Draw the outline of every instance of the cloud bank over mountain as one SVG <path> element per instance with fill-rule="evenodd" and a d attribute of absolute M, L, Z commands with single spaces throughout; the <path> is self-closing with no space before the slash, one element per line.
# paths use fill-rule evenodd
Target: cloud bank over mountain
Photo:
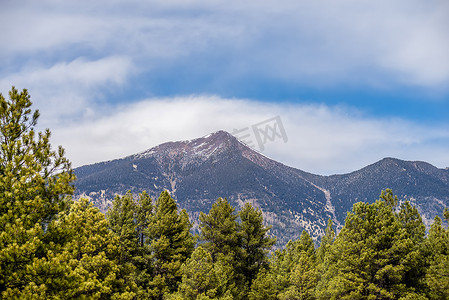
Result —
<path fill-rule="evenodd" d="M 279 115 L 288 137 L 287 143 L 279 137 L 266 141 L 263 153 L 284 163 L 307 171 L 328 174 L 346 172 L 356 169 L 384 157 L 394 156 L 404 159 L 426 160 L 442 168 L 447 160 L 449 133 L 443 129 L 427 127 L 403 120 L 390 118 L 370 118 L 352 109 L 311 104 L 305 105 L 298 104 L 284 105 L 246 100 L 224 99 L 211 96 L 193 96 L 170 99 L 153 99 L 119 107 L 105 115 L 80 123 L 76 122 L 53 131 L 55 140 L 67 148 L 68 154 L 76 166 L 125 156 L 138 152 L 167 141 L 189 139 L 223 129 L 231 132 L 249 127 Z M 259 150 L 252 136 L 255 148 Z"/>
<path fill-rule="evenodd" d="M 5 95 L 12 85 L 29 90 L 35 105 L 42 113 L 40 126 L 53 129 L 55 143 L 63 144 L 76 165 L 117 157 L 145 149 L 167 140 L 190 138 L 220 129 L 231 130 L 249 126 L 278 115 L 282 117 L 289 139 L 288 143 L 270 143 L 264 151 L 278 160 L 307 170 L 326 173 L 345 172 L 386 156 L 428 161 L 440 167 L 449 165 L 444 153 L 448 151 L 449 77 L 449 35 L 449 6 L 447 1 L 378 1 L 370 3 L 352 0 L 334 1 L 201 1 L 79 1 L 73 3 L 50 0 L 20 2 L 7 0 L 2 2 L 0 11 L 1 41 L 0 91 Z"/>

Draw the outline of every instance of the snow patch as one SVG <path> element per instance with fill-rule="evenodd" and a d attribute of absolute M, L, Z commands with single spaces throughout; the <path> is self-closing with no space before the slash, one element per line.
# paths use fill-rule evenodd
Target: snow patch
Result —
<path fill-rule="evenodd" d="M 151 149 L 143 151 L 143 152 L 138 153 L 134 155 L 134 158 L 139 159 L 143 159 L 151 157 L 152 155 L 156 153 L 155 148 L 151 148 Z"/>
<path fill-rule="evenodd" d="M 340 223 L 337 218 L 335 214 L 335 208 L 332 203 L 330 191 L 327 190 L 319 186 L 318 186 L 311 182 L 307 180 L 305 180 L 313 186 L 322 191 L 324 194 L 326 201 L 325 211 L 329 212 L 331 213 L 333 217 L 332 220 L 337 227 L 340 226 Z"/>
<path fill-rule="evenodd" d="M 176 191 L 176 182 L 177 182 L 176 178 L 174 179 L 170 178 L 171 194 L 174 194 Z"/>

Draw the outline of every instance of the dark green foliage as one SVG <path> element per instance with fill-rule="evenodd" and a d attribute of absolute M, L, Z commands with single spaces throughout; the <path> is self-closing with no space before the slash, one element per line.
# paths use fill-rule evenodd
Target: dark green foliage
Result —
<path fill-rule="evenodd" d="M 137 235 L 138 239 L 138 247 L 145 248 L 145 245 L 148 244 L 149 236 L 149 229 L 151 225 L 153 218 L 153 209 L 154 211 L 152 200 L 146 191 L 143 191 L 139 196 L 136 206 L 136 216 L 135 218 Z"/>
<path fill-rule="evenodd" d="M 138 195 L 138 199 L 136 202 L 133 195 L 130 191 L 123 196 L 116 196 L 111 207 L 107 213 L 107 217 L 111 231 L 115 233 L 118 238 L 119 250 L 119 257 L 120 277 L 124 279 L 126 283 L 137 287 L 136 293 L 139 298 L 147 298 L 151 293 L 151 282 L 154 270 L 153 265 L 154 260 L 152 250 L 150 245 L 151 241 L 150 237 L 153 219 L 153 205 L 151 199 L 145 191 Z"/>
<path fill-rule="evenodd" d="M 276 276 L 269 272 L 264 268 L 259 271 L 256 277 L 251 286 L 251 289 L 248 295 L 250 300 L 277 300 L 277 288 L 275 280 Z"/>
<path fill-rule="evenodd" d="M 328 222 L 327 226 L 325 230 L 325 234 L 321 239 L 320 245 L 318 249 L 317 250 L 317 257 L 318 263 L 323 264 L 324 264 L 326 256 L 329 252 L 329 250 L 334 241 L 335 237 L 335 232 L 333 228 L 333 223 L 331 219 L 329 219 Z"/>
<path fill-rule="evenodd" d="M 230 266 L 222 255 L 218 255 L 217 261 L 213 262 L 210 254 L 200 246 L 195 249 L 192 255 L 182 267 L 182 281 L 179 286 L 179 290 L 178 295 L 183 299 L 190 299 L 192 300 L 200 298 L 219 299 L 230 298 L 233 293 L 235 293 L 235 285 L 233 281 L 233 269 L 231 265 Z"/>
<path fill-rule="evenodd" d="M 200 221 L 200 228 L 201 232 L 200 239 L 205 242 L 202 246 L 209 251 L 214 261 L 220 253 L 231 259 L 237 258 L 240 254 L 240 240 L 238 230 L 237 215 L 234 208 L 229 203 L 226 199 L 219 198 L 213 205 L 211 209 L 207 215 L 201 212 L 199 217 Z"/>
<path fill-rule="evenodd" d="M 315 288 L 317 284 L 318 280 L 318 271 L 314 259 L 307 255 L 306 251 L 302 251 L 299 255 L 299 257 L 295 263 L 294 268 L 291 270 L 289 278 L 289 286 L 283 291 L 279 294 L 278 298 L 282 300 L 299 299 L 315 299 Z"/>
<path fill-rule="evenodd" d="M 209 252 L 214 263 L 220 258 L 224 259 L 226 264 L 231 266 L 233 271 L 233 276 L 232 280 L 237 287 L 233 296 L 239 299 L 246 293 L 245 280 L 244 276 L 241 271 L 242 263 L 243 251 L 241 247 L 241 239 L 239 231 L 239 225 L 237 221 L 238 216 L 233 208 L 226 199 L 219 198 L 213 205 L 208 214 L 200 213 L 200 224 L 199 226 L 201 231 L 200 240 L 204 242 L 202 246 Z"/>
<path fill-rule="evenodd" d="M 321 280 L 318 290 L 318 296 L 322 299 L 396 299 L 410 295 L 416 295 L 415 290 L 406 279 L 406 273 L 416 268 L 415 245 L 404 224 L 399 221 L 395 214 L 394 209 L 397 202 L 391 191 L 387 189 L 386 193 L 382 192 L 381 199 L 372 204 L 362 203 L 355 204 L 352 212 L 348 214 L 345 224 L 335 241 L 330 250 L 329 263 Z"/>
<path fill-rule="evenodd" d="M 429 266 L 425 280 L 430 290 L 429 295 L 431 299 L 449 299 L 449 228 L 444 228 L 441 219 L 437 216 L 434 221 L 429 232 L 428 240 L 426 244 L 430 251 L 429 260 Z M 448 212 L 446 208 L 444 215 L 448 220 Z"/>
<path fill-rule="evenodd" d="M 428 255 L 428 251 L 425 247 L 425 226 L 419 213 L 416 207 L 412 206 L 409 201 L 406 201 L 401 204 L 399 212 L 396 214 L 397 220 L 401 223 L 407 234 L 407 238 L 413 242 L 413 247 L 408 254 L 408 262 L 410 266 L 404 273 L 404 282 L 406 282 L 408 286 L 413 287 L 414 291 L 420 293 L 425 293 L 426 287 L 423 279 L 426 272 L 426 256 Z"/>
<path fill-rule="evenodd" d="M 190 232 L 191 224 L 185 210 L 178 212 L 176 202 L 170 196 L 168 192 L 163 191 L 154 206 L 150 197 L 146 192 L 141 193 L 136 201 L 130 191 L 125 196 L 116 196 L 110 209 L 107 214 L 110 228 L 115 234 L 118 240 L 118 245 L 120 276 L 128 284 L 134 284 L 136 288 L 136 294 L 138 298 L 147 299 L 162 299 L 163 295 L 176 291 L 182 276 L 181 266 L 190 256 L 194 248 L 195 240 Z"/>
<path fill-rule="evenodd" d="M 154 211 L 152 200 L 144 190 L 139 196 L 136 205 L 136 212 L 135 216 L 137 239 L 137 245 L 136 256 L 133 258 L 136 269 L 136 274 L 134 280 L 139 288 L 138 295 L 139 298 L 144 298 L 147 296 L 147 292 L 149 288 L 153 272 L 153 265 L 150 234 L 150 230 L 153 220 L 153 215 Z"/>
<path fill-rule="evenodd" d="M 274 282 L 276 289 L 276 294 L 279 299 L 312 299 L 318 278 L 316 256 L 313 241 L 309 234 L 303 230 L 299 239 L 294 241 L 289 241 L 284 249 L 275 252 L 270 265 L 271 278 Z"/>
<path fill-rule="evenodd" d="M 120 276 L 129 284 L 133 284 L 137 286 L 137 295 L 140 299 L 148 297 L 153 275 L 153 253 L 150 245 L 151 241 L 150 237 L 154 216 L 152 200 L 145 191 L 138 195 L 136 202 L 133 195 L 130 191 L 123 196 L 116 196 L 111 207 L 107 213 L 107 217 L 111 231 L 114 232 L 118 240 L 118 245 Z"/>
<path fill-rule="evenodd" d="M 310 258 L 314 260 L 315 256 L 314 252 L 315 252 L 313 240 L 307 232 L 306 230 L 301 233 L 300 239 L 293 241 L 289 241 L 283 251 L 282 259 L 280 262 L 284 267 L 284 268 L 288 273 L 293 269 L 296 262 L 298 261 L 301 254 L 304 253 Z"/>
<path fill-rule="evenodd" d="M 259 209 L 254 209 L 250 203 L 246 203 L 239 213 L 240 221 L 239 229 L 241 241 L 242 253 L 242 260 L 241 271 L 245 278 L 245 285 L 249 287 L 261 268 L 268 268 L 268 263 L 267 254 L 276 241 L 276 238 L 269 237 L 267 234 L 271 227 L 264 227 L 262 213 Z"/>
<path fill-rule="evenodd" d="M 136 268 L 134 259 L 138 254 L 138 236 L 136 228 L 135 219 L 136 206 L 133 199 L 134 198 L 130 191 L 126 195 L 122 196 L 117 195 L 112 203 L 112 208 L 107 212 L 107 217 L 111 231 L 118 237 L 119 243 L 119 264 L 121 271 L 121 277 L 125 279 L 128 282 L 133 282 L 137 271 Z"/>
<path fill-rule="evenodd" d="M 211 255 L 200 246 L 195 249 L 195 250 L 191 256 L 182 267 L 182 282 L 179 287 L 180 293 L 185 299 L 196 299 L 198 295 L 202 294 L 204 295 L 211 296 L 215 294 L 215 290 L 219 283 L 215 275 L 214 264 L 212 260 Z"/>
<path fill-rule="evenodd" d="M 194 249 L 195 240 L 190 232 L 191 226 L 187 213 L 184 209 L 178 214 L 176 202 L 172 199 L 167 191 L 163 191 L 156 202 L 153 223 L 150 229 L 151 247 L 153 254 L 154 271 L 153 273 L 154 277 L 151 284 L 153 287 L 152 296 L 156 299 L 161 299 L 164 294 L 176 291 L 180 282 L 182 277 L 181 266 L 190 256 Z"/>
<path fill-rule="evenodd" d="M 410 201 L 406 201 L 400 205 L 400 209 L 397 215 L 398 220 L 406 231 L 408 235 L 408 237 L 414 240 L 414 242 L 419 243 L 423 242 L 425 235 L 425 226 L 422 221 L 422 219 L 416 207 L 411 205 Z"/>
<path fill-rule="evenodd" d="M 216 262 L 218 257 L 223 257 L 233 270 L 233 278 L 236 288 L 233 293 L 234 299 L 247 299 L 249 290 L 253 281 L 261 268 L 268 268 L 268 261 L 267 256 L 269 249 L 275 244 L 275 238 L 269 237 L 268 232 L 270 228 L 263 225 L 263 221 L 262 212 L 258 209 L 254 209 L 250 203 L 246 203 L 240 212 L 236 214 L 234 209 L 226 199 L 219 198 L 214 204 L 208 214 L 200 213 L 200 219 L 201 239 L 205 243 L 201 245 L 210 253 L 213 262 Z"/>

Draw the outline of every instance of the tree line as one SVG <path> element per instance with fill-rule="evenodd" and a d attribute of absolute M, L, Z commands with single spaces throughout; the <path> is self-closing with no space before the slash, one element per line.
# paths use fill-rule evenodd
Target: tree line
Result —
<path fill-rule="evenodd" d="M 298 239 L 287 243 L 283 248 L 272 251 L 276 238 L 269 235 L 270 227 L 264 225 L 262 212 L 247 202 L 238 212 L 226 199 L 219 198 L 207 213 L 201 213 L 199 219 L 199 236 L 191 233 L 192 224 L 186 211 L 178 209 L 176 201 L 165 190 L 154 202 L 145 191 L 135 196 L 130 192 L 122 196 L 116 196 L 106 215 L 86 199 L 72 200 L 74 175 L 62 148 L 53 151 L 50 144 L 50 131 L 34 132 L 40 112 L 31 110 L 32 104 L 27 90 L 19 91 L 13 87 L 7 100 L 0 93 L 0 295 L 5 299 L 258 299 L 449 299 L 449 229 L 437 215 L 428 233 L 416 208 L 408 201 L 400 203 L 391 190 L 382 191 L 379 199 L 373 203 L 356 203 L 347 215 L 344 226 L 337 235 L 330 220 L 318 246 L 305 230 Z M 449 211 L 445 209 L 444 218 L 449 222 Z"/>

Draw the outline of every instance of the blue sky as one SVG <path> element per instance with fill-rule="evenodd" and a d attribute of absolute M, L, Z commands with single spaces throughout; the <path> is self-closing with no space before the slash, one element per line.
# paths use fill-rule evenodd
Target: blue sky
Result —
<path fill-rule="evenodd" d="M 74 166 L 121 157 L 141 151 L 166 141 L 190 139 L 221 129 L 230 131 L 250 126 L 280 115 L 289 141 L 275 140 L 264 147 L 264 154 L 291 166 L 322 174 L 340 173 L 355 170 L 387 156 L 410 160 L 425 160 L 441 168 L 449 166 L 449 37 L 449 1 L 388 1 L 323 0 L 313 1 L 209 1 L 191 0 L 143 1 L 77 1 L 72 3 L 57 0 L 19 1 L 3 0 L 0 4 L 1 47 L 0 52 L 0 92 L 6 95 L 11 86 L 29 89 L 36 108 L 41 109 L 40 127 L 50 127 L 53 133 L 53 144 L 63 144 Z"/>

